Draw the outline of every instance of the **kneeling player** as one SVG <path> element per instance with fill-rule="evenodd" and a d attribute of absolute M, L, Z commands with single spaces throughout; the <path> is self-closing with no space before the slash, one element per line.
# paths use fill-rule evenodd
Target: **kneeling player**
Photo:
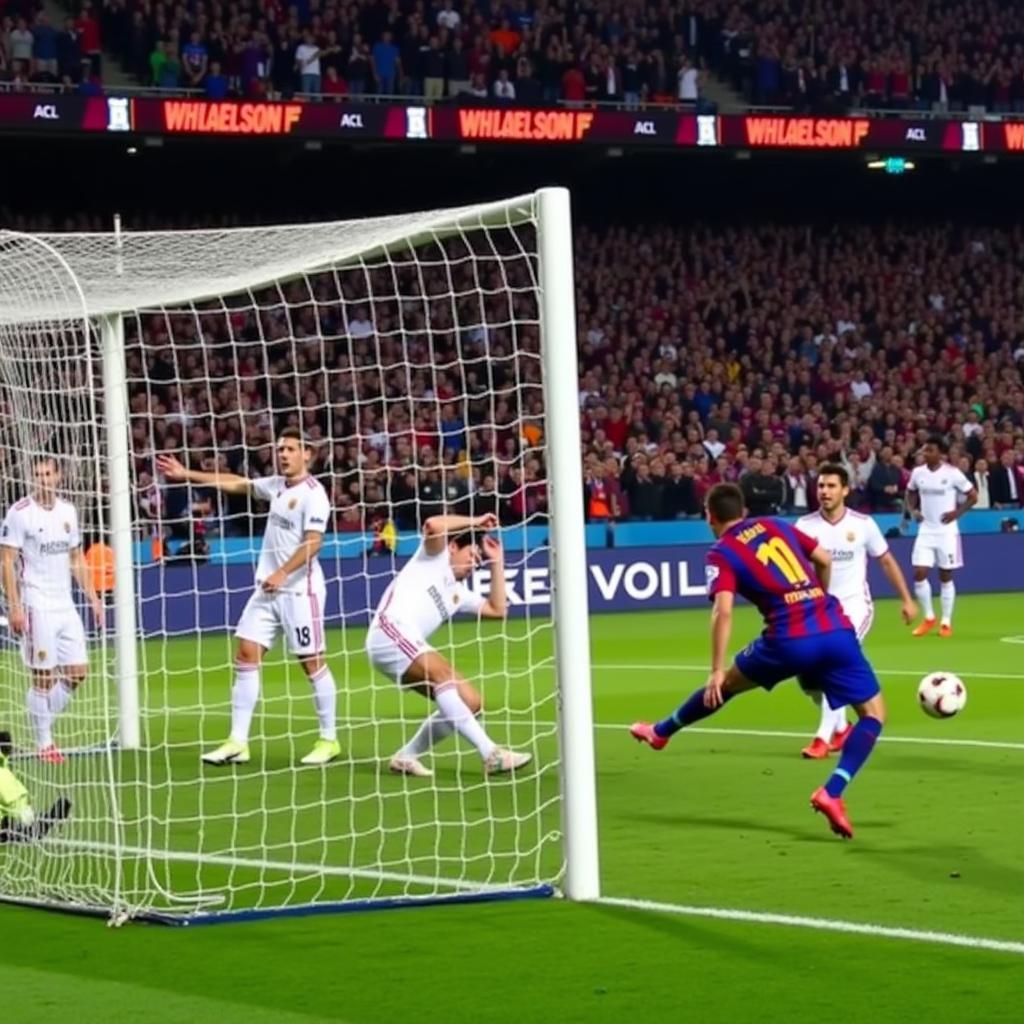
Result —
<path fill-rule="evenodd" d="M 804 676 L 814 688 L 821 690 L 832 708 L 851 705 L 860 718 L 843 747 L 839 763 L 824 785 L 811 795 L 811 807 L 826 816 L 834 833 L 849 839 L 854 835 L 841 794 L 870 755 L 885 721 L 885 707 L 877 678 L 862 651 L 852 627 L 835 597 L 827 592 L 831 565 L 830 554 L 814 540 L 785 522 L 776 518 L 745 519 L 743 493 L 733 484 L 718 484 L 711 488 L 706 499 L 706 516 L 717 540 L 707 555 L 708 594 L 713 604 L 711 672 L 704 688 L 699 689 L 668 718 L 655 724 L 640 721 L 631 727 L 632 736 L 660 751 L 677 731 L 708 717 L 739 693 L 761 687 L 770 690 L 789 677 Z M 737 593 L 753 603 L 764 616 L 765 630 L 725 669 L 731 631 L 734 600 Z"/>
<path fill-rule="evenodd" d="M 438 710 L 427 717 L 411 740 L 390 760 L 391 771 L 426 778 L 433 774 L 419 758 L 452 732 L 457 732 L 475 746 L 483 761 L 485 775 L 513 771 L 529 763 L 532 755 L 502 749 L 489 737 L 475 716 L 483 709 L 480 694 L 444 657 L 427 643 L 428 638 L 457 611 L 472 612 L 483 618 L 505 618 L 507 607 L 503 555 L 499 541 L 486 535 L 482 541 L 483 553 L 491 563 L 491 590 L 486 600 L 469 589 L 464 582 L 482 558 L 472 530 L 488 531 L 497 527 L 497 518 L 491 514 L 478 517 L 436 516 L 425 521 L 421 546 L 388 587 L 374 615 L 365 642 L 370 663 L 387 676 L 435 701 Z"/>

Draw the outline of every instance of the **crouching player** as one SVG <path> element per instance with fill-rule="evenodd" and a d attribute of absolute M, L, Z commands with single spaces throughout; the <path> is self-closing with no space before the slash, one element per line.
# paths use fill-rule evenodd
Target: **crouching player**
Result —
<path fill-rule="evenodd" d="M 789 677 L 803 676 L 810 687 L 821 691 L 832 708 L 851 705 L 859 717 L 844 745 L 837 768 L 811 797 L 811 807 L 826 816 L 834 833 L 846 838 L 854 836 L 842 796 L 846 787 L 867 760 L 881 732 L 886 710 L 877 679 L 864 655 L 851 624 L 835 597 L 827 592 L 832 558 L 818 542 L 778 518 L 745 519 L 743 493 L 733 484 L 718 484 L 711 488 L 706 499 L 706 516 L 716 540 L 707 557 L 708 593 L 713 602 L 711 671 L 706 684 L 667 718 L 655 724 L 640 721 L 631 727 L 632 736 L 660 751 L 677 731 L 708 717 L 736 695 L 760 687 L 770 690 Z M 764 617 L 765 630 L 725 668 L 732 627 L 733 606 L 737 593 L 752 602 Z"/>
<path fill-rule="evenodd" d="M 45 814 L 37 815 L 32 807 L 25 787 L 8 765 L 8 759 L 11 749 L 11 738 L 9 733 L 0 731 L 0 843 L 32 842 L 45 836 L 55 824 L 66 819 L 70 815 L 71 801 L 65 797 L 59 798 Z"/>
<path fill-rule="evenodd" d="M 388 677 L 434 701 L 438 709 L 429 715 L 409 742 L 392 757 L 389 765 L 392 772 L 427 778 L 433 774 L 419 759 L 437 743 L 456 731 L 479 751 L 486 775 L 514 771 L 529 763 L 532 755 L 503 749 L 490 738 L 476 717 L 482 709 L 481 695 L 443 656 L 428 644 L 428 638 L 458 611 L 473 613 L 482 618 L 505 618 L 507 606 L 503 554 L 499 541 L 485 534 L 497 526 L 497 518 L 492 514 L 476 517 L 445 515 L 431 517 L 425 522 L 422 541 L 416 553 L 394 579 L 381 599 L 367 634 L 366 649 L 371 664 Z M 491 563 L 491 585 L 489 597 L 484 600 L 464 583 L 481 560 L 481 547 L 476 543 L 475 530 L 483 531 L 482 552 Z"/>

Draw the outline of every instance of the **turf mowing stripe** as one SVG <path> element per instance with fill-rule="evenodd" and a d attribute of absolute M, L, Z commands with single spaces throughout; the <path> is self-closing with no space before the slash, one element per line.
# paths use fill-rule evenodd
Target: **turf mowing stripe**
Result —
<path fill-rule="evenodd" d="M 606 905 L 651 912 L 760 924 L 766 924 L 805 928 L 815 930 L 921 942 L 1006 953 L 1024 957 L 1024 942 L 1003 940 L 952 933 L 870 924 L 833 919 L 707 907 L 680 905 L 628 898 L 602 897 L 595 902 Z"/>
<path fill-rule="evenodd" d="M 892 736 L 884 734 L 879 738 L 879 742 L 913 744 L 931 746 L 950 746 L 1018 750 L 1024 750 L 1024 743 L 1013 742 L 960 739 Z M 692 726 L 686 729 L 686 733 L 698 733 L 731 736 L 748 736 L 752 737 L 806 739 L 806 732 L 733 728 L 721 728 Z M 628 730 L 630 726 L 622 724 L 595 723 L 595 729 L 612 730 Z"/>
<path fill-rule="evenodd" d="M 649 663 L 591 663 L 592 670 L 608 671 L 669 670 L 708 672 L 708 665 Z M 984 679 L 1024 681 L 1024 674 L 988 673 L 964 670 L 962 674 L 969 679 Z M 922 677 L 925 673 L 921 670 L 879 669 L 874 670 L 881 676 L 892 675 Z"/>

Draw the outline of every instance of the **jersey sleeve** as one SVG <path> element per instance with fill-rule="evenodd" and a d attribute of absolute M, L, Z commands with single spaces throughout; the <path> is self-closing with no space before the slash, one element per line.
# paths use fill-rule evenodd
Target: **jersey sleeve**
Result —
<path fill-rule="evenodd" d="M 808 556 L 821 545 L 818 539 L 799 529 L 794 527 L 793 533 L 804 555 Z"/>
<path fill-rule="evenodd" d="M 737 582 L 733 568 L 727 558 L 719 551 L 712 549 L 706 557 L 705 574 L 708 597 L 712 602 L 719 593 L 737 593 Z"/>
<path fill-rule="evenodd" d="M 16 509 L 12 507 L 8 511 L 0 531 L 0 545 L 22 550 L 24 543 L 24 528 L 21 517 Z"/>
<path fill-rule="evenodd" d="M 326 493 L 322 487 L 318 486 L 311 493 L 304 506 L 302 528 L 303 533 L 308 532 L 317 532 L 322 533 L 326 532 L 330 516 L 330 503 Z"/>
<path fill-rule="evenodd" d="M 966 494 L 973 490 L 974 486 L 962 471 L 957 469 L 952 478 L 954 487 L 959 494 Z"/>
<path fill-rule="evenodd" d="M 866 522 L 866 550 L 870 557 L 879 558 L 888 552 L 889 546 L 879 527 L 877 522 L 870 517 Z"/>
<path fill-rule="evenodd" d="M 271 476 L 267 477 L 252 478 L 252 491 L 254 496 L 260 500 L 268 502 L 273 500 L 280 485 L 280 478 L 276 476 Z"/>
<path fill-rule="evenodd" d="M 460 584 L 457 589 L 459 597 L 459 602 L 458 607 L 461 612 L 473 614 L 479 614 L 487 599 L 464 584 Z"/>

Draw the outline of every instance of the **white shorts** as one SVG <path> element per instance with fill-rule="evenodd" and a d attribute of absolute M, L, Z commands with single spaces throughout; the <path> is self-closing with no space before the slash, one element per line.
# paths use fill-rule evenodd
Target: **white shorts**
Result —
<path fill-rule="evenodd" d="M 913 567 L 948 569 L 960 569 L 963 563 L 961 535 L 958 531 L 946 534 L 918 533 L 912 549 L 911 563 Z"/>
<path fill-rule="evenodd" d="M 21 642 L 22 659 L 27 668 L 41 670 L 51 670 L 59 666 L 69 666 L 86 665 L 88 660 L 84 627 L 78 612 L 74 608 L 63 611 L 37 610 L 26 607 L 27 626 Z"/>
<path fill-rule="evenodd" d="M 253 593 L 243 611 L 235 631 L 236 637 L 254 642 L 268 650 L 273 647 L 279 633 L 283 630 L 288 651 L 299 657 L 306 657 L 322 653 L 325 649 L 323 613 L 325 593 L 322 588 L 315 588 L 313 592 L 265 594 L 261 589 Z"/>
<path fill-rule="evenodd" d="M 843 610 L 853 626 L 859 641 L 863 643 L 872 625 L 874 614 L 873 602 L 863 599 L 849 600 L 842 603 Z"/>
<path fill-rule="evenodd" d="M 399 684 L 413 661 L 420 655 L 433 649 L 418 631 L 392 619 L 378 616 L 371 624 L 366 637 L 365 649 L 372 666 Z"/>

